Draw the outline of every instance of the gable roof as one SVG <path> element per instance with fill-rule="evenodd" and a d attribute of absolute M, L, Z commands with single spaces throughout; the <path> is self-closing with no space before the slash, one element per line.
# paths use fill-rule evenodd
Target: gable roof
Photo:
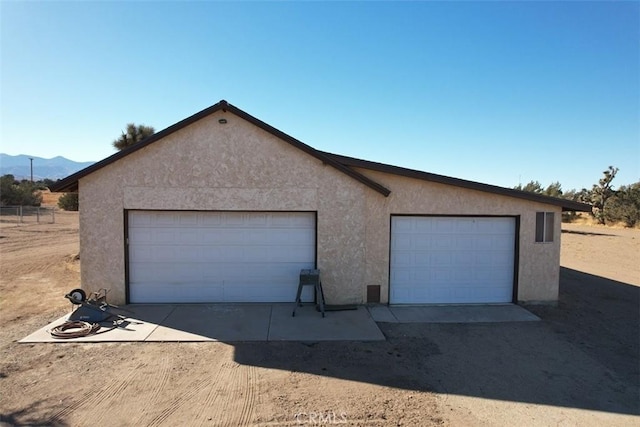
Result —
<path fill-rule="evenodd" d="M 228 111 L 286 142 L 356 180 L 385 196 L 390 195 L 390 190 L 367 177 L 340 163 L 334 159 L 306 144 L 254 117 L 223 100 L 167 128 L 152 135 L 147 138 L 98 162 L 59 181 L 49 188 L 54 192 L 73 192 L 78 190 L 78 180 L 104 167 L 169 135 L 185 127 L 218 111 Z"/>
<path fill-rule="evenodd" d="M 324 152 L 324 154 L 332 158 L 346 166 L 372 170 L 406 177 L 449 185 L 496 194 L 528 200 L 562 207 L 563 211 L 576 211 L 591 212 L 591 205 L 564 199 L 513 189 L 440 175 L 381 163 L 375 162 Z"/>
<path fill-rule="evenodd" d="M 591 212 L 591 206 L 587 204 L 486 184 L 419 171 L 325 152 L 316 149 L 271 126 L 223 100 L 189 117 L 166 128 L 139 142 L 61 180 L 49 187 L 52 192 L 73 192 L 78 190 L 78 182 L 82 178 L 189 125 L 218 111 L 228 111 L 312 156 L 352 178 L 362 183 L 386 197 L 391 193 L 389 189 L 352 168 L 368 169 L 427 181 L 439 183 L 543 203 L 562 207 L 563 211 L 578 211 Z"/>

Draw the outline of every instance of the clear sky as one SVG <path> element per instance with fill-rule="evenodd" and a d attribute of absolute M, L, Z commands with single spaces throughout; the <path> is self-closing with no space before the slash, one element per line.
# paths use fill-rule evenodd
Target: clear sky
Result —
<path fill-rule="evenodd" d="M 545 186 L 558 179 L 565 190 L 592 186 L 610 164 L 621 168 L 614 184 L 628 184 L 640 180 L 640 2 L 263 2 L 1 2 L 1 152 L 48 157 L 60 155 L 78 161 L 97 161 L 114 153 L 111 143 L 129 121 L 162 129 L 223 99 L 283 131 L 321 150 L 507 187 L 537 179 Z"/>

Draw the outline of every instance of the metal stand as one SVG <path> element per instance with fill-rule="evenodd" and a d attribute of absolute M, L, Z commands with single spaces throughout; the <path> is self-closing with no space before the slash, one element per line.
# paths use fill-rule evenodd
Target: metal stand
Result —
<path fill-rule="evenodd" d="M 305 286 L 314 286 L 316 299 L 323 317 L 325 317 L 325 303 L 323 291 L 320 278 L 320 271 L 316 269 L 303 269 L 300 273 L 300 279 L 297 292 L 294 309 L 291 317 L 295 317 L 297 307 L 302 306 L 301 299 L 302 288 Z"/>

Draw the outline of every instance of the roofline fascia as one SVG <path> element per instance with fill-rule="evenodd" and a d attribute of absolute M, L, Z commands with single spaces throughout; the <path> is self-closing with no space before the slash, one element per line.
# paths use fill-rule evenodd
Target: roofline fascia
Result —
<path fill-rule="evenodd" d="M 429 181 L 448 185 L 452 185 L 475 190 L 514 197 L 562 207 L 563 211 L 572 211 L 591 212 L 592 206 L 588 204 L 573 201 L 534 193 L 487 184 L 420 171 L 382 163 L 359 159 L 351 157 L 325 152 L 323 153 L 331 157 L 347 166 L 373 170 L 386 173 Z"/>
<path fill-rule="evenodd" d="M 316 149 L 285 133 L 238 108 L 229 104 L 228 107 L 231 112 L 290 144 L 316 158 L 324 163 L 329 165 L 373 189 L 386 197 L 392 192 L 385 187 L 371 179 L 361 174 L 331 157 L 326 155 L 326 153 Z"/>
<path fill-rule="evenodd" d="M 255 125 L 271 134 L 329 165 L 341 172 L 371 188 L 386 197 L 390 194 L 390 190 L 378 183 L 306 144 L 281 131 L 223 100 L 158 132 L 141 141 L 67 177 L 55 183 L 50 188 L 52 192 L 71 192 L 78 191 L 80 179 L 124 157 L 149 145 L 211 114 L 221 110 L 225 112 L 228 110 L 237 116 Z"/>

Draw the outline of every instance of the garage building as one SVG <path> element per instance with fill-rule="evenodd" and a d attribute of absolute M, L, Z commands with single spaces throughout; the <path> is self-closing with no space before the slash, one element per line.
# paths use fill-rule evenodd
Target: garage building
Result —
<path fill-rule="evenodd" d="M 563 211 L 590 211 L 590 205 L 319 151 L 265 123 L 224 100 L 58 182 L 51 191 L 80 191 L 80 248 L 82 287 L 89 291 L 108 287 L 112 303 L 290 302 L 294 301 L 300 269 L 320 268 L 326 300 L 330 304 L 388 303 L 393 304 L 450 304 L 530 302 L 554 302 L 558 296 L 561 215 Z M 303 297 L 309 301 L 314 296 L 307 292 Z"/>

